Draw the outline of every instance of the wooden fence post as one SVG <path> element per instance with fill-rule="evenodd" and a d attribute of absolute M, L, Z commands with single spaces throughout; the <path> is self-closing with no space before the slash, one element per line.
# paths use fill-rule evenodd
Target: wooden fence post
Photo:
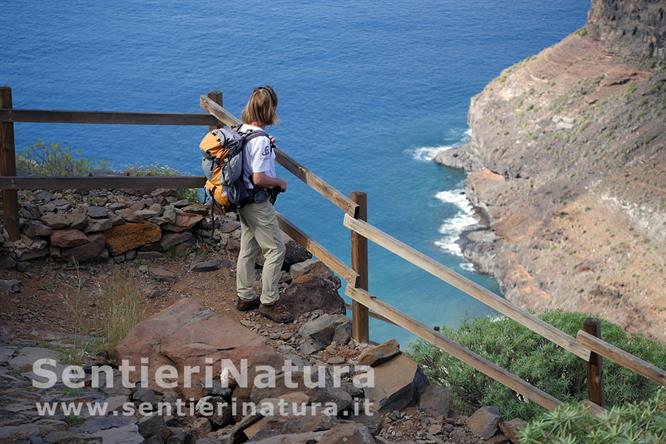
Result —
<path fill-rule="evenodd" d="M 368 243 L 367 239 L 356 232 L 352 231 L 351 237 L 352 265 L 353 270 L 358 274 L 357 286 L 362 289 L 368 291 Z M 363 343 L 367 343 L 369 339 L 369 315 L 368 308 L 356 301 L 352 301 L 352 337 L 357 341 Z M 364 192 L 356 191 L 351 194 L 352 201 L 359 205 L 357 218 L 367 222 L 367 194 Z"/>
<path fill-rule="evenodd" d="M 604 404 L 604 398 L 602 382 L 602 357 L 596 353 L 592 352 L 589 359 L 587 369 L 587 380 L 588 396 L 589 400 L 602 407 Z M 591 335 L 600 338 L 601 336 L 601 324 L 598 319 L 588 318 L 584 321 L 583 330 Z"/>
<path fill-rule="evenodd" d="M 211 90 L 207 95 L 209 98 L 218 104 L 223 107 L 223 92 L 218 90 Z M 216 129 L 221 125 L 217 124 L 215 125 L 210 125 L 209 127 L 209 131 Z"/>
<path fill-rule="evenodd" d="M 0 132 L 0 175 L 5 176 L 16 176 L 16 160 L 13 122 L 2 122 Z M 3 210 L 3 216 L 4 226 L 7 231 L 10 240 L 18 240 L 20 236 L 17 190 L 2 190 Z M 6 86 L 0 86 L 0 108 L 5 109 L 13 109 L 11 88 Z"/>

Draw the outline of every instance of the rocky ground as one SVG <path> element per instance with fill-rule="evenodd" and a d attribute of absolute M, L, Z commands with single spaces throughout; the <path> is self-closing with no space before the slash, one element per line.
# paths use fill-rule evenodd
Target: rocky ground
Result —
<path fill-rule="evenodd" d="M 481 226 L 472 228 L 462 239 L 463 253 L 483 271 L 497 276 L 508 299 L 536 311 L 553 308 L 588 312 L 621 324 L 631 332 L 641 332 L 666 342 L 666 189 L 666 64 L 664 58 L 665 20 L 661 3 L 636 0 L 627 2 L 594 0 L 587 26 L 552 47 L 509 68 L 472 99 L 468 118 L 472 134 L 469 145 L 437 155 L 436 162 L 470 171 L 466 194 L 477 209 Z"/>
<path fill-rule="evenodd" d="M 492 408 L 483 408 L 469 418 L 450 412 L 451 396 L 447 389 L 429 384 L 421 369 L 401 352 L 395 340 L 375 347 L 350 340 L 351 327 L 343 299 L 339 296 L 340 279 L 292 240 L 287 239 L 287 253 L 280 286 L 281 298 L 297 317 L 294 324 L 277 325 L 254 312 L 242 313 L 235 309 L 235 265 L 240 230 L 236 214 L 219 215 L 214 225 L 205 207 L 178 199 L 173 190 L 157 190 L 151 193 L 95 191 L 79 193 L 21 192 L 23 238 L 18 242 L 3 242 L 4 267 L 0 276 L 0 442 L 60 443 L 79 442 L 129 443 L 133 442 L 168 443 L 307 442 L 408 442 L 451 443 L 507 442 L 521 422 L 501 422 L 501 414 Z M 281 386 L 271 390 L 214 387 L 209 389 L 163 390 L 154 386 L 129 389 L 120 386 L 92 388 L 90 370 L 93 365 L 111 364 L 118 382 L 117 364 L 122 358 L 138 364 L 142 356 L 150 358 L 152 364 L 193 365 L 207 358 L 214 360 L 248 358 L 252 366 L 282 362 L 288 358 L 298 366 L 320 365 L 331 371 L 332 366 L 358 363 L 374 366 L 376 387 L 360 389 L 351 385 L 349 376 L 342 388 L 328 387 L 293 391 Z M 163 401 L 187 400 L 191 406 L 206 398 L 220 401 L 282 399 L 292 402 L 335 402 L 340 413 L 337 417 L 318 414 L 299 419 L 235 414 L 229 408 L 216 415 L 159 416 L 121 415 L 124 403 L 155 405 Z M 58 373 L 68 364 L 82 364 L 88 371 L 84 388 L 71 389 L 59 382 L 50 390 L 31 387 L 32 362 L 44 357 L 58 360 Z M 108 413 L 100 417 L 86 412 L 38 416 L 35 401 L 95 401 L 108 403 Z M 374 404 L 373 416 L 355 414 L 352 405 L 365 399 Z M 131 313 L 138 323 L 121 337 L 115 337 Z M 263 261 L 257 259 L 257 279 Z"/>

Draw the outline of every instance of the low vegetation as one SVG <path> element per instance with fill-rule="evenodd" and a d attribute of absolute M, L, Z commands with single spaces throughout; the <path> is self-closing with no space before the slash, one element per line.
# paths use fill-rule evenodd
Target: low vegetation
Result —
<path fill-rule="evenodd" d="M 657 394 L 646 400 L 635 403 L 630 403 L 610 409 L 607 413 L 600 417 L 594 416 L 581 402 L 563 406 L 552 412 L 548 412 L 533 420 L 519 432 L 520 444 L 540 444 L 544 443 L 583 444 L 635 443 L 654 444 L 660 444 L 666 442 L 666 395 L 661 389 Z"/>
<path fill-rule="evenodd" d="M 59 143 L 39 141 L 24 149 L 17 157 L 17 175 L 51 176 L 66 176 L 73 177 L 88 176 L 96 172 L 111 172 L 108 162 L 98 162 L 84 157 L 81 151 Z M 146 166 L 136 165 L 131 166 L 122 171 L 115 174 L 126 174 L 132 176 L 157 176 L 162 177 L 186 175 L 185 174 L 169 166 L 155 164 Z M 200 202 L 199 189 L 178 189 L 178 199 L 186 199 L 192 202 Z"/>
<path fill-rule="evenodd" d="M 81 151 L 75 150 L 71 147 L 57 143 L 46 143 L 42 141 L 38 141 L 24 149 L 21 153 L 16 156 L 17 166 L 17 174 L 22 175 L 61 176 L 87 176 L 95 170 L 105 169 L 106 163 L 97 163 L 83 157 Z"/>
<path fill-rule="evenodd" d="M 478 318 L 465 321 L 458 329 L 442 328 L 442 333 L 564 402 L 587 399 L 586 366 L 584 361 L 508 318 Z M 519 417 L 529 420 L 544 412 L 539 406 L 520 398 L 512 391 L 438 349 L 422 341 L 411 344 L 410 355 L 423 366 L 426 373 L 431 379 L 449 387 L 454 394 L 456 412 L 468 413 L 481 406 L 496 405 L 505 418 Z M 657 391 L 657 386 L 643 377 L 606 360 L 604 364 L 604 390 L 608 406 L 618 406 L 625 403 L 647 399 Z M 659 343 L 639 335 L 630 335 L 617 325 L 603 320 L 601 329 L 603 339 L 637 356 L 662 368 L 666 367 L 666 348 Z M 582 326 L 587 314 L 556 311 L 550 311 L 543 314 L 542 319 L 569 334 L 574 335 Z"/>
<path fill-rule="evenodd" d="M 141 319 L 143 311 L 141 303 L 141 291 L 138 282 L 133 278 L 120 274 L 115 274 L 108 281 L 102 292 L 100 303 L 100 310 L 102 330 L 102 341 L 95 347 L 99 351 L 104 351 L 110 354 L 116 346 Z"/>

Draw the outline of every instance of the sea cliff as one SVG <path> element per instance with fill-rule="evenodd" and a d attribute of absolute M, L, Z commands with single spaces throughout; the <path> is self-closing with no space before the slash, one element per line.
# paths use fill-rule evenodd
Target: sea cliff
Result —
<path fill-rule="evenodd" d="M 469 144 L 442 152 L 434 160 L 441 164 L 470 171 L 466 193 L 476 208 L 481 225 L 467 232 L 461 241 L 463 253 L 483 271 L 497 276 L 508 299 L 537 312 L 549 308 L 584 311 L 615 321 L 631 331 L 641 331 L 666 342 L 666 116 L 666 22 L 664 2 L 593 0 L 586 26 L 559 43 L 505 70 L 471 100 L 468 118 L 471 134 Z"/>

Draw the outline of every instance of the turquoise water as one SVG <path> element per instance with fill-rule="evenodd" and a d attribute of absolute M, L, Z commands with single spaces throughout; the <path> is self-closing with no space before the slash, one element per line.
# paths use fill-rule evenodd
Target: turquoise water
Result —
<path fill-rule="evenodd" d="M 584 24 L 589 2 L 577 0 L 500 2 L 488 0 L 446 1 L 312 2 L 300 0 L 277 2 L 248 1 L 225 6 L 224 2 L 204 1 L 157 2 L 132 0 L 119 3 L 96 1 L 15 1 L 3 3 L 0 30 L 4 56 L 0 69 L 0 83 L 12 86 L 16 108 L 198 112 L 198 96 L 216 88 L 225 91 L 225 106 L 238 114 L 251 87 L 269 82 L 280 94 L 281 123 L 272 130 L 283 148 L 343 192 L 368 191 L 370 222 L 490 289 L 499 292 L 494 279 L 475 273 L 457 253 L 454 241 L 461 228 L 470 223 L 469 206 L 461 194 L 465 174 L 434 165 L 426 159 L 433 149 L 459 144 L 465 137 L 467 104 L 500 70 L 554 43 Z M 204 128 L 16 124 L 16 139 L 19 149 L 39 139 L 67 143 L 119 168 L 132 164 L 159 163 L 200 175 L 197 145 Z M 370 246 L 370 288 L 373 293 L 429 325 L 457 325 L 464 317 L 491 314 L 488 308 L 389 253 Z M 349 258 L 349 234 L 341 225 L 342 213 L 292 177 L 289 191 L 278 203 L 279 210 L 337 255 Z M 376 341 L 395 336 L 404 342 L 411 336 L 393 327 L 373 321 L 370 334 Z"/>

